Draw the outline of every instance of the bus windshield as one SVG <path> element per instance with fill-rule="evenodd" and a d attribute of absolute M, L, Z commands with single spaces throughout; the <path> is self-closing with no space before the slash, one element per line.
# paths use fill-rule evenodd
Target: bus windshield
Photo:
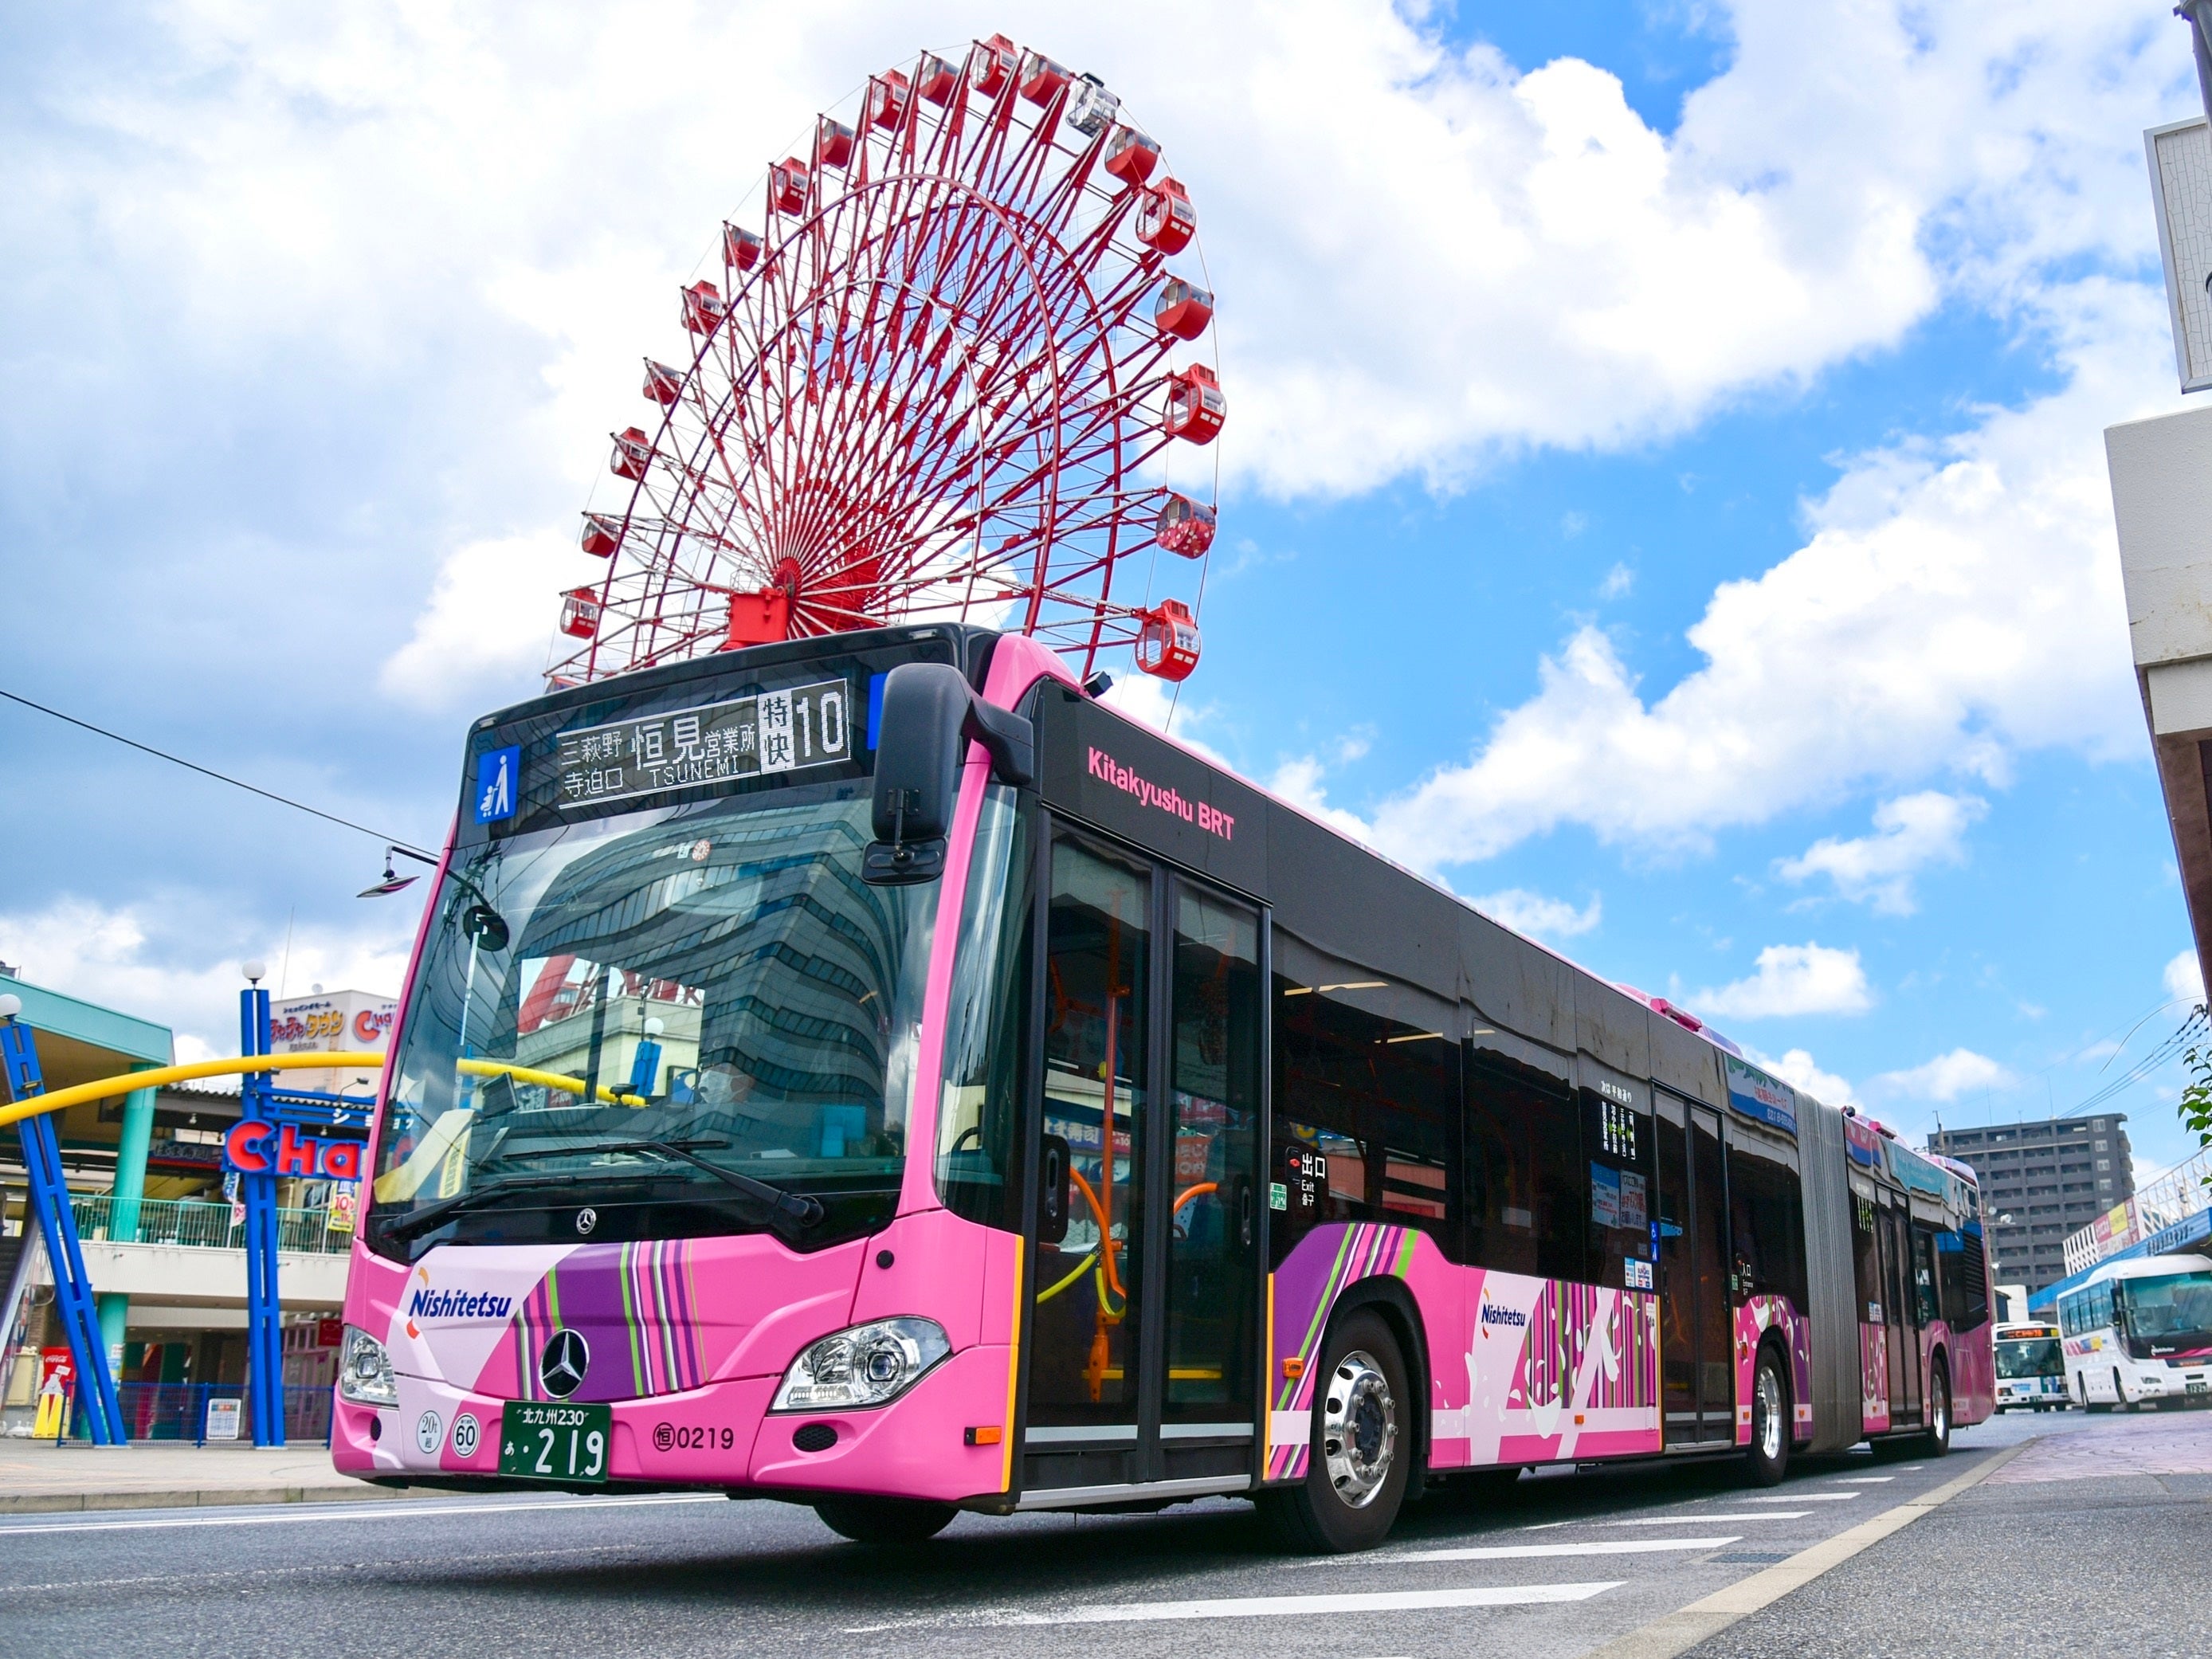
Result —
<path fill-rule="evenodd" d="M 459 852 L 434 902 L 383 1123 L 368 1242 L 386 1254 L 410 1258 L 434 1242 L 515 1243 L 642 1238 L 774 1229 L 796 1249 L 812 1249 L 878 1227 L 893 1212 L 902 1166 L 908 1080 L 938 885 L 866 885 L 860 866 L 872 832 L 866 784 L 822 783 L 599 818 L 514 836 Z"/>
<path fill-rule="evenodd" d="M 2000 1339 L 1996 1343 L 1996 1374 L 2000 1379 L 2014 1380 L 2046 1376 L 2057 1376 L 2063 1375 L 2063 1351 L 2059 1340 L 2053 1338 Z"/>
<path fill-rule="evenodd" d="M 2125 1334 L 2131 1353 L 2140 1358 L 2163 1358 L 2181 1352 L 2212 1349 L 2212 1272 L 2197 1272 L 2119 1281 Z"/>

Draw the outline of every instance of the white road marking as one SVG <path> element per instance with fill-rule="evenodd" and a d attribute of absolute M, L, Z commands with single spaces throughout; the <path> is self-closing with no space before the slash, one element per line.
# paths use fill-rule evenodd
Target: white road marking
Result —
<path fill-rule="evenodd" d="M 1654 1517 L 1640 1517 L 1605 1522 L 1598 1524 L 1619 1526 L 1667 1526 L 1692 1523 L 1735 1523 L 1800 1518 L 1812 1512 L 1802 1510 L 1769 1510 L 1753 1513 L 1696 1513 Z"/>
<path fill-rule="evenodd" d="M 1886 1483 L 1893 1480 L 1894 1476 L 1886 1475 L 1843 1476 L 1837 1477 L 1834 1484 L 1848 1484 L 1851 1485 Z"/>
<path fill-rule="evenodd" d="M 1748 1502 L 1767 1504 L 1785 1504 L 1800 1502 L 1837 1501 L 1848 1501 L 1863 1494 L 1851 1491 L 1822 1492 L 1802 1492 L 1784 1497 L 1748 1498 Z"/>
<path fill-rule="evenodd" d="M 326 1510 L 289 1505 L 284 1512 L 247 1515 L 191 1514 L 161 1519 L 18 1524 L 0 1521 L 0 1537 L 46 1534 L 266 1525 L 296 1525 L 325 1522 L 537 1511 L 556 1513 L 592 1509 L 726 1502 L 721 1492 L 698 1493 L 574 1498 L 566 1501 L 532 1498 L 509 1502 L 447 1505 L 421 1500 L 351 1500 Z"/>
<path fill-rule="evenodd" d="M 1416 1563 L 1517 1559 L 1547 1559 L 1591 1555 L 1641 1554 L 1719 1547 L 1741 1540 L 1740 1535 L 1637 1540 L 1598 1540 L 1571 1543 L 1466 1547 L 1393 1553 L 1378 1556 L 1336 1558 L 1338 1565 L 1355 1565 L 1363 1562 L 1394 1565 Z"/>
<path fill-rule="evenodd" d="M 1619 1586 L 1626 1580 L 1420 1590 L 1213 1599 L 1143 1603 L 1100 1604 L 1053 1613 L 1029 1613 L 1004 1615 L 987 1621 L 994 1624 L 1030 1626 L 1132 1622 L 1160 1622 L 1187 1620 L 1411 1612 L 1472 1607 L 1505 1607 L 1582 1601 Z"/>

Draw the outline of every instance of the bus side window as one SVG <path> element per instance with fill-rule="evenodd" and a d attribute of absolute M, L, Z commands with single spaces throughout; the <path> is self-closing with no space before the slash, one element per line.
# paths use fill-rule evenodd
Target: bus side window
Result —
<path fill-rule="evenodd" d="M 1912 1267 L 1912 1284 L 1917 1324 L 1923 1328 L 1936 1322 L 1941 1314 L 1935 1279 L 1934 1231 L 1917 1221 L 1909 1222 Z"/>
<path fill-rule="evenodd" d="M 1584 1271 L 1577 1276 L 1587 1282 L 1614 1289 L 1626 1288 L 1627 1261 L 1648 1261 L 1651 1254 L 1650 1226 L 1655 1213 L 1650 1207 L 1649 1172 L 1655 1141 L 1648 1115 L 1587 1087 L 1580 1091 L 1583 1113 L 1583 1144 L 1589 1163 L 1589 1255 Z"/>
<path fill-rule="evenodd" d="M 1856 1290 L 1859 1304 L 1857 1318 L 1866 1323 L 1878 1325 L 1884 1322 L 1876 1227 L 1876 1206 L 1871 1199 L 1855 1191 L 1852 1194 Z"/>
<path fill-rule="evenodd" d="M 1486 1268 L 1549 1278 L 1581 1280 L 1588 1272 L 1587 1222 L 1590 1187 L 1576 1098 L 1564 1085 L 1494 1051 L 1478 1050 L 1468 1069 L 1467 1210 L 1469 1261 Z"/>
<path fill-rule="evenodd" d="M 1372 970 L 1352 970 L 1330 963 L 1320 984 L 1303 982 L 1312 975 L 1278 974 L 1275 983 L 1274 1169 L 1269 1182 L 1285 1188 L 1272 1231 L 1272 1255 L 1276 1266 L 1310 1227 L 1328 1222 L 1384 1222 L 1429 1232 L 1449 1260 L 1461 1260 L 1460 1219 L 1449 1173 L 1456 1138 L 1460 1084 L 1458 1047 L 1448 1034 L 1407 1023 L 1382 1010 L 1418 1006 L 1414 995 Z M 1307 951 L 1277 930 L 1279 957 L 1297 963 Z"/>
<path fill-rule="evenodd" d="M 1028 1039 L 1034 881 L 1028 822 L 1012 788 L 994 784 L 988 791 L 977 828 L 949 1008 L 936 1147 L 936 1181 L 947 1210 L 985 1225 L 1013 1231 L 1022 1225 L 1020 1193 L 1009 1176 L 1014 1164 Z"/>
<path fill-rule="evenodd" d="M 1739 1302 L 1756 1294 L 1785 1297 L 1801 1316 L 1810 1312 L 1803 1247 L 1804 1226 L 1800 1178 L 1790 1152 L 1753 1137 L 1750 1131 L 1732 1129 L 1728 1159 L 1728 1181 L 1735 1258 L 1735 1296 Z"/>

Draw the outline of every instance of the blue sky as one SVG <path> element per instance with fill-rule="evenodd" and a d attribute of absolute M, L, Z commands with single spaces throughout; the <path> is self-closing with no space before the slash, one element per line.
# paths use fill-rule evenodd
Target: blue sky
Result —
<path fill-rule="evenodd" d="M 467 720 L 532 688 L 558 591 L 586 574 L 571 530 L 604 465 L 605 433 L 634 418 L 637 357 L 674 349 L 673 291 L 795 134 L 876 68 L 999 27 L 1103 77 L 1161 141 L 1198 204 L 1231 410 L 1203 665 L 1182 693 L 1176 728 L 1612 977 L 1674 996 L 1811 1085 L 1911 1129 L 2070 1107 L 2179 1022 L 2186 924 L 2128 660 L 2100 442 L 2104 425 L 2177 405 L 2139 134 L 2196 108 L 2185 35 L 2164 3 L 1390 5 L 1360 0 L 1191 9 L 1137 0 L 1097 18 L 1036 5 L 628 6 L 537 15 L 459 7 L 88 6 L 0 21 L 14 89 L 0 122 L 19 189 L 0 234 L 0 539 L 9 599 L 0 684 L 421 842 L 442 832 Z M 238 961 L 265 955 L 288 982 L 394 986 L 415 915 L 404 901 L 356 902 L 378 847 L 2 708 L 0 960 L 226 1047 Z M 2145 1164 L 2179 1156 L 2169 1072 L 2124 1099 Z"/>

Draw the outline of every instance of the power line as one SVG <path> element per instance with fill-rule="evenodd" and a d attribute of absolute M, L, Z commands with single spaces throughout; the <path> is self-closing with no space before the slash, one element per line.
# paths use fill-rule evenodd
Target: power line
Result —
<path fill-rule="evenodd" d="M 0 690 L 3 698 L 207 777 L 386 842 L 396 849 L 435 864 L 437 859 L 401 839 L 260 787 L 133 739 L 4 690 Z"/>

